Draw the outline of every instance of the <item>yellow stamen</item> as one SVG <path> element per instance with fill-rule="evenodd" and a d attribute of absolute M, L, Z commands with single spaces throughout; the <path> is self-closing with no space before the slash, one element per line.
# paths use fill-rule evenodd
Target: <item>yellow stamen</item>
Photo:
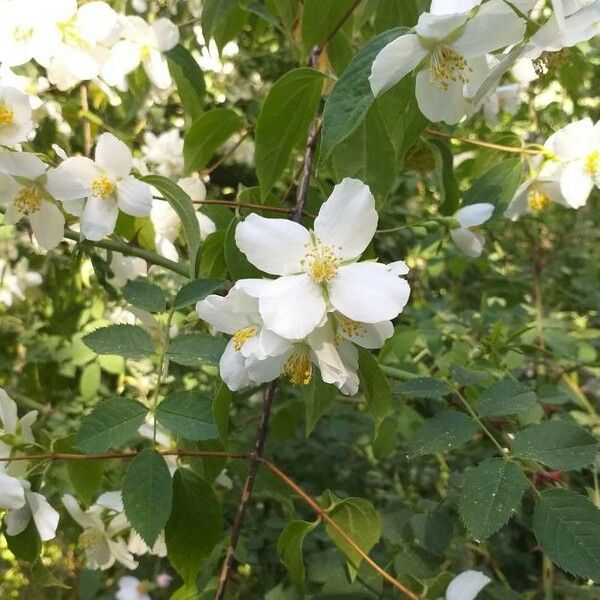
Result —
<path fill-rule="evenodd" d="M 12 124 L 14 120 L 14 114 L 12 110 L 4 103 L 0 102 L 0 126 L 3 126 Z"/>
<path fill-rule="evenodd" d="M 22 187 L 18 194 L 14 200 L 14 206 L 17 211 L 26 215 L 29 215 L 35 213 L 41 208 L 42 196 L 39 189 L 35 186 Z"/>
<path fill-rule="evenodd" d="M 253 325 L 244 328 L 239 330 L 234 333 L 233 338 L 233 344 L 235 351 L 240 351 L 244 344 L 251 338 L 255 336 L 258 332 L 258 328 Z"/>
<path fill-rule="evenodd" d="M 331 246 L 324 244 L 317 240 L 316 244 L 310 244 L 309 249 L 301 260 L 301 265 L 308 273 L 313 281 L 318 284 L 329 281 L 336 275 L 340 260 Z"/>
<path fill-rule="evenodd" d="M 451 82 L 459 82 L 466 83 L 468 79 L 466 72 L 472 70 L 463 56 L 454 49 L 443 44 L 437 44 L 431 53 L 429 69 L 431 82 L 441 89 L 447 91 Z"/>
<path fill-rule="evenodd" d="M 77 30 L 76 25 L 76 15 L 74 15 L 66 21 L 58 23 L 57 27 L 61 35 L 62 41 L 66 44 L 73 45 L 77 45 L 83 41 Z"/>
<path fill-rule="evenodd" d="M 550 205 L 551 201 L 545 194 L 536 189 L 533 189 L 528 192 L 528 203 L 529 207 L 532 212 L 537 214 L 545 209 Z"/>
<path fill-rule="evenodd" d="M 592 177 L 596 177 L 599 173 L 600 167 L 600 151 L 596 150 L 587 155 L 585 161 L 585 165 L 584 169 L 586 173 Z"/>
<path fill-rule="evenodd" d="M 297 344 L 289 355 L 284 364 L 282 374 L 294 385 L 309 385 L 312 379 L 312 366 L 308 347 L 302 344 Z"/>
<path fill-rule="evenodd" d="M 115 185 L 107 176 L 103 174 L 92 182 L 92 189 L 93 195 L 102 199 L 106 199 L 114 193 L 115 189 Z"/>
<path fill-rule="evenodd" d="M 344 335 L 348 337 L 358 336 L 362 336 L 366 333 L 366 329 L 363 323 L 358 322 L 350 319 L 344 316 L 345 315 L 337 314 L 337 320 Z"/>
<path fill-rule="evenodd" d="M 141 46 L 140 51 L 140 57 L 142 61 L 146 61 L 150 56 L 151 48 L 149 45 L 145 44 Z"/>
<path fill-rule="evenodd" d="M 29 27 L 16 26 L 12 33 L 13 39 L 18 42 L 29 41 L 33 36 L 33 28 Z"/>

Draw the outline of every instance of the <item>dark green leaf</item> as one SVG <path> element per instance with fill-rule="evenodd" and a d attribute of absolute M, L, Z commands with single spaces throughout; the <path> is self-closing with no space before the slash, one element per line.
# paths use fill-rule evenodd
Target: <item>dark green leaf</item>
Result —
<path fill-rule="evenodd" d="M 409 440 L 408 449 L 410 456 L 415 457 L 429 454 L 446 452 L 451 449 L 460 447 L 469 441 L 477 431 L 477 427 L 474 421 L 466 414 L 456 411 L 443 411 L 438 413 L 421 427 Z"/>
<path fill-rule="evenodd" d="M 368 407 L 374 418 L 377 428 L 389 412 L 391 408 L 391 398 L 389 382 L 385 375 L 381 370 L 377 361 L 371 352 L 359 347 L 359 365 L 358 372 L 362 393 L 364 394 Z"/>
<path fill-rule="evenodd" d="M 82 340 L 86 345 L 98 354 L 107 354 L 118 355 L 127 358 L 138 359 L 150 356 L 154 351 L 154 346 L 152 340 L 147 332 L 142 327 L 126 324 L 117 324 L 100 328 L 84 336 Z"/>
<path fill-rule="evenodd" d="M 312 523 L 304 521 L 291 521 L 285 527 L 281 533 L 277 541 L 277 552 L 282 562 L 286 567 L 293 582 L 300 586 L 304 582 L 305 576 L 305 568 L 302 553 L 302 548 L 305 537 L 309 533 L 315 528 L 317 523 Z"/>
<path fill-rule="evenodd" d="M 218 364 L 227 342 L 223 337 L 214 337 L 204 333 L 191 333 L 179 337 L 172 340 L 168 350 L 167 355 L 172 361 L 182 365 L 194 367 L 206 364 Z"/>
<path fill-rule="evenodd" d="M 305 436 L 308 438 L 319 420 L 334 401 L 337 396 L 337 388 L 333 385 L 324 383 L 319 375 L 313 377 L 310 384 L 303 389 L 303 396 L 305 407 L 306 422 L 305 429 Z"/>
<path fill-rule="evenodd" d="M 25 530 L 19 534 L 14 536 L 5 535 L 6 544 L 8 548 L 17 558 L 33 564 L 41 554 L 41 541 L 33 519 L 32 518 Z"/>
<path fill-rule="evenodd" d="M 218 433 L 212 413 L 212 399 L 198 391 L 172 393 L 159 404 L 156 413 L 157 419 L 165 428 L 186 439 L 194 441 L 213 439 L 217 437 Z"/>
<path fill-rule="evenodd" d="M 436 164 L 436 168 L 434 172 L 440 199 L 440 213 L 444 215 L 453 215 L 459 207 L 460 191 L 454 173 L 454 156 L 447 144 L 443 141 L 434 139 L 427 143 L 429 147 L 434 149 L 434 155 Z"/>
<path fill-rule="evenodd" d="M 433 378 L 423 377 L 395 384 L 393 390 L 394 394 L 399 394 L 409 399 L 414 399 L 429 398 L 434 399 L 443 397 L 452 392 L 451 388 L 444 382 Z"/>
<path fill-rule="evenodd" d="M 143 279 L 139 278 L 129 282 L 123 287 L 122 291 L 125 298 L 128 302 L 134 306 L 150 312 L 159 312 L 165 310 L 167 294 L 159 287 Z"/>
<path fill-rule="evenodd" d="M 522 164 L 519 158 L 502 160 L 487 171 L 478 179 L 477 179 L 464 195 L 462 206 L 483 202 L 488 202 L 493 204 L 496 208 L 505 209 L 516 191 L 521 182 L 522 170 Z M 495 212 L 500 215 L 500 210 Z"/>
<path fill-rule="evenodd" d="M 203 299 L 220 288 L 225 281 L 221 279 L 197 279 L 185 285 L 178 292 L 173 303 L 173 309 L 179 310 L 195 303 Z"/>
<path fill-rule="evenodd" d="M 413 516 L 410 521 L 411 527 L 415 536 L 414 541 L 421 545 L 427 551 L 438 556 L 443 556 L 451 542 L 453 534 L 453 522 L 445 511 L 441 510 L 437 510 L 428 514 L 418 514 Z"/>
<path fill-rule="evenodd" d="M 248 261 L 245 255 L 239 249 L 235 240 L 235 231 L 237 226 L 240 221 L 237 219 L 233 219 L 227 228 L 224 249 L 225 262 L 230 276 L 233 281 L 245 278 L 262 278 L 262 273 Z"/>
<path fill-rule="evenodd" d="M 169 64 L 169 70 L 175 82 L 180 99 L 187 117 L 192 123 L 203 114 L 204 98 L 206 91 L 203 74 L 199 67 L 197 62 L 187 49 L 180 44 L 165 53 Z"/>
<path fill-rule="evenodd" d="M 483 393 L 478 408 L 480 413 L 485 416 L 489 417 L 511 415 L 529 410 L 535 405 L 537 400 L 535 392 L 525 385 L 508 379 L 497 382 Z"/>
<path fill-rule="evenodd" d="M 302 37 L 304 44 L 305 50 L 309 51 L 316 45 L 321 46 L 345 16 L 350 8 L 354 0 L 328 0 L 326 3 L 321 0 L 304 0 L 304 4 L 302 26 Z"/>

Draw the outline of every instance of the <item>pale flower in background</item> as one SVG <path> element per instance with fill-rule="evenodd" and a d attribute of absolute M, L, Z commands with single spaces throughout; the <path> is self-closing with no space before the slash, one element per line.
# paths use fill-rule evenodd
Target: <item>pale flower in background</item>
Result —
<path fill-rule="evenodd" d="M 460 574 L 451 581 L 446 590 L 446 600 L 474 600 L 482 589 L 491 582 L 491 579 L 484 574 L 480 572 L 472 570 L 467 570 Z"/>
<path fill-rule="evenodd" d="M 461 208 L 454 214 L 454 218 L 459 222 L 460 227 L 450 231 L 450 235 L 457 246 L 469 257 L 474 258 L 481 255 L 485 241 L 482 235 L 474 229 L 490 219 L 494 210 L 494 206 L 489 203 L 479 203 L 466 206 Z"/>
<path fill-rule="evenodd" d="M 109 283 L 115 287 L 120 288 L 124 286 L 127 282 L 147 275 L 147 264 L 145 260 L 137 257 L 127 256 L 117 252 L 113 252 L 109 266 L 113 276 L 108 279 Z"/>
<path fill-rule="evenodd" d="M 176 178 L 180 176 L 183 170 L 183 146 L 184 142 L 179 129 L 173 128 L 162 133 L 157 136 L 152 132 L 148 131 L 144 133 L 143 142 L 141 148 L 145 161 L 150 164 L 153 171 L 161 175 L 172 178 Z"/>
<path fill-rule="evenodd" d="M 115 596 L 115 600 L 152 600 L 148 592 L 150 588 L 149 582 L 145 581 L 141 581 L 137 578 L 132 576 L 122 576 L 118 581 L 118 589 Z"/>
<path fill-rule="evenodd" d="M 0 86 L 0 145 L 6 145 L 11 146 L 26 141 L 33 129 L 32 112 L 30 101 L 28 95 L 13 87 Z"/>
<path fill-rule="evenodd" d="M 28 288 L 39 286 L 43 281 L 41 275 L 37 272 L 28 270 L 28 262 L 26 258 L 22 258 L 13 268 L 7 260 L 0 258 L 0 304 L 7 306 L 12 306 L 15 298 L 22 300 L 25 298 L 25 292 Z"/>
<path fill-rule="evenodd" d="M 522 102 L 521 95 L 524 87 L 518 83 L 499 85 L 495 91 L 486 98 L 483 104 L 483 112 L 485 119 L 489 124 L 494 125 L 498 123 L 501 113 L 505 113 L 514 116 L 517 112 Z"/>
<path fill-rule="evenodd" d="M 6 0 L 0 4 L 0 63 L 8 67 L 23 65 L 33 58 L 39 61 L 47 54 L 47 35 L 45 35 L 45 24 L 39 9 L 39 0 Z"/>

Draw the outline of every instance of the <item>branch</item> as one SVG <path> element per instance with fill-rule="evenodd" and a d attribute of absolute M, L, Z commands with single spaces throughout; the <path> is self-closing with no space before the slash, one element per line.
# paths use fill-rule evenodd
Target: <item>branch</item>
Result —
<path fill-rule="evenodd" d="M 319 45 L 321 49 L 325 47 L 333 38 L 351 16 L 362 1 L 363 0 L 355 0 L 355 2 L 349 7 L 347 11 L 336 25 L 323 41 Z"/>
<path fill-rule="evenodd" d="M 195 204 L 203 205 L 224 206 L 238 208 L 246 208 L 259 211 L 283 213 L 288 215 L 294 212 L 295 208 L 289 208 L 265 205 L 261 204 L 245 203 L 234 200 L 191 200 Z M 307 217 L 315 219 L 315 216 L 305 211 L 302 213 Z"/>
<path fill-rule="evenodd" d="M 252 125 L 244 132 L 236 143 L 230 149 L 211 165 L 210 165 L 205 169 L 201 170 L 201 176 L 209 175 L 215 170 L 224 162 L 231 157 L 243 142 L 253 131 L 255 127 Z"/>

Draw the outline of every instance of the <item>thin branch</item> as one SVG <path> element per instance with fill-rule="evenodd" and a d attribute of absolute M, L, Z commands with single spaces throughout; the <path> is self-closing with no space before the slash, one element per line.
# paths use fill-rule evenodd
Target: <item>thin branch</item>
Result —
<path fill-rule="evenodd" d="M 243 142 L 253 131 L 255 127 L 252 125 L 246 130 L 232 148 L 223 155 L 211 165 L 201 171 L 202 176 L 209 175 L 215 170 L 224 162 L 231 157 Z"/>
<path fill-rule="evenodd" d="M 84 156 L 88 157 L 91 155 L 92 145 L 91 122 L 85 118 L 82 123 Z M 82 82 L 79 89 L 80 93 L 80 97 L 81 111 L 86 113 L 89 112 L 88 87 L 88 83 Z"/>
<path fill-rule="evenodd" d="M 355 0 L 355 2 L 350 6 L 346 12 L 327 36 L 320 44 L 320 48 L 324 48 L 333 38 L 351 16 L 363 0 Z"/>
<path fill-rule="evenodd" d="M 260 204 L 238 202 L 234 200 L 218 200 L 193 200 L 194 204 L 204 205 L 223 206 L 238 208 L 246 208 L 259 211 L 271 212 L 275 212 L 289 215 L 294 212 L 295 208 L 290 208 L 264 205 Z M 303 211 L 304 216 L 315 219 L 315 216 L 310 213 Z"/>

